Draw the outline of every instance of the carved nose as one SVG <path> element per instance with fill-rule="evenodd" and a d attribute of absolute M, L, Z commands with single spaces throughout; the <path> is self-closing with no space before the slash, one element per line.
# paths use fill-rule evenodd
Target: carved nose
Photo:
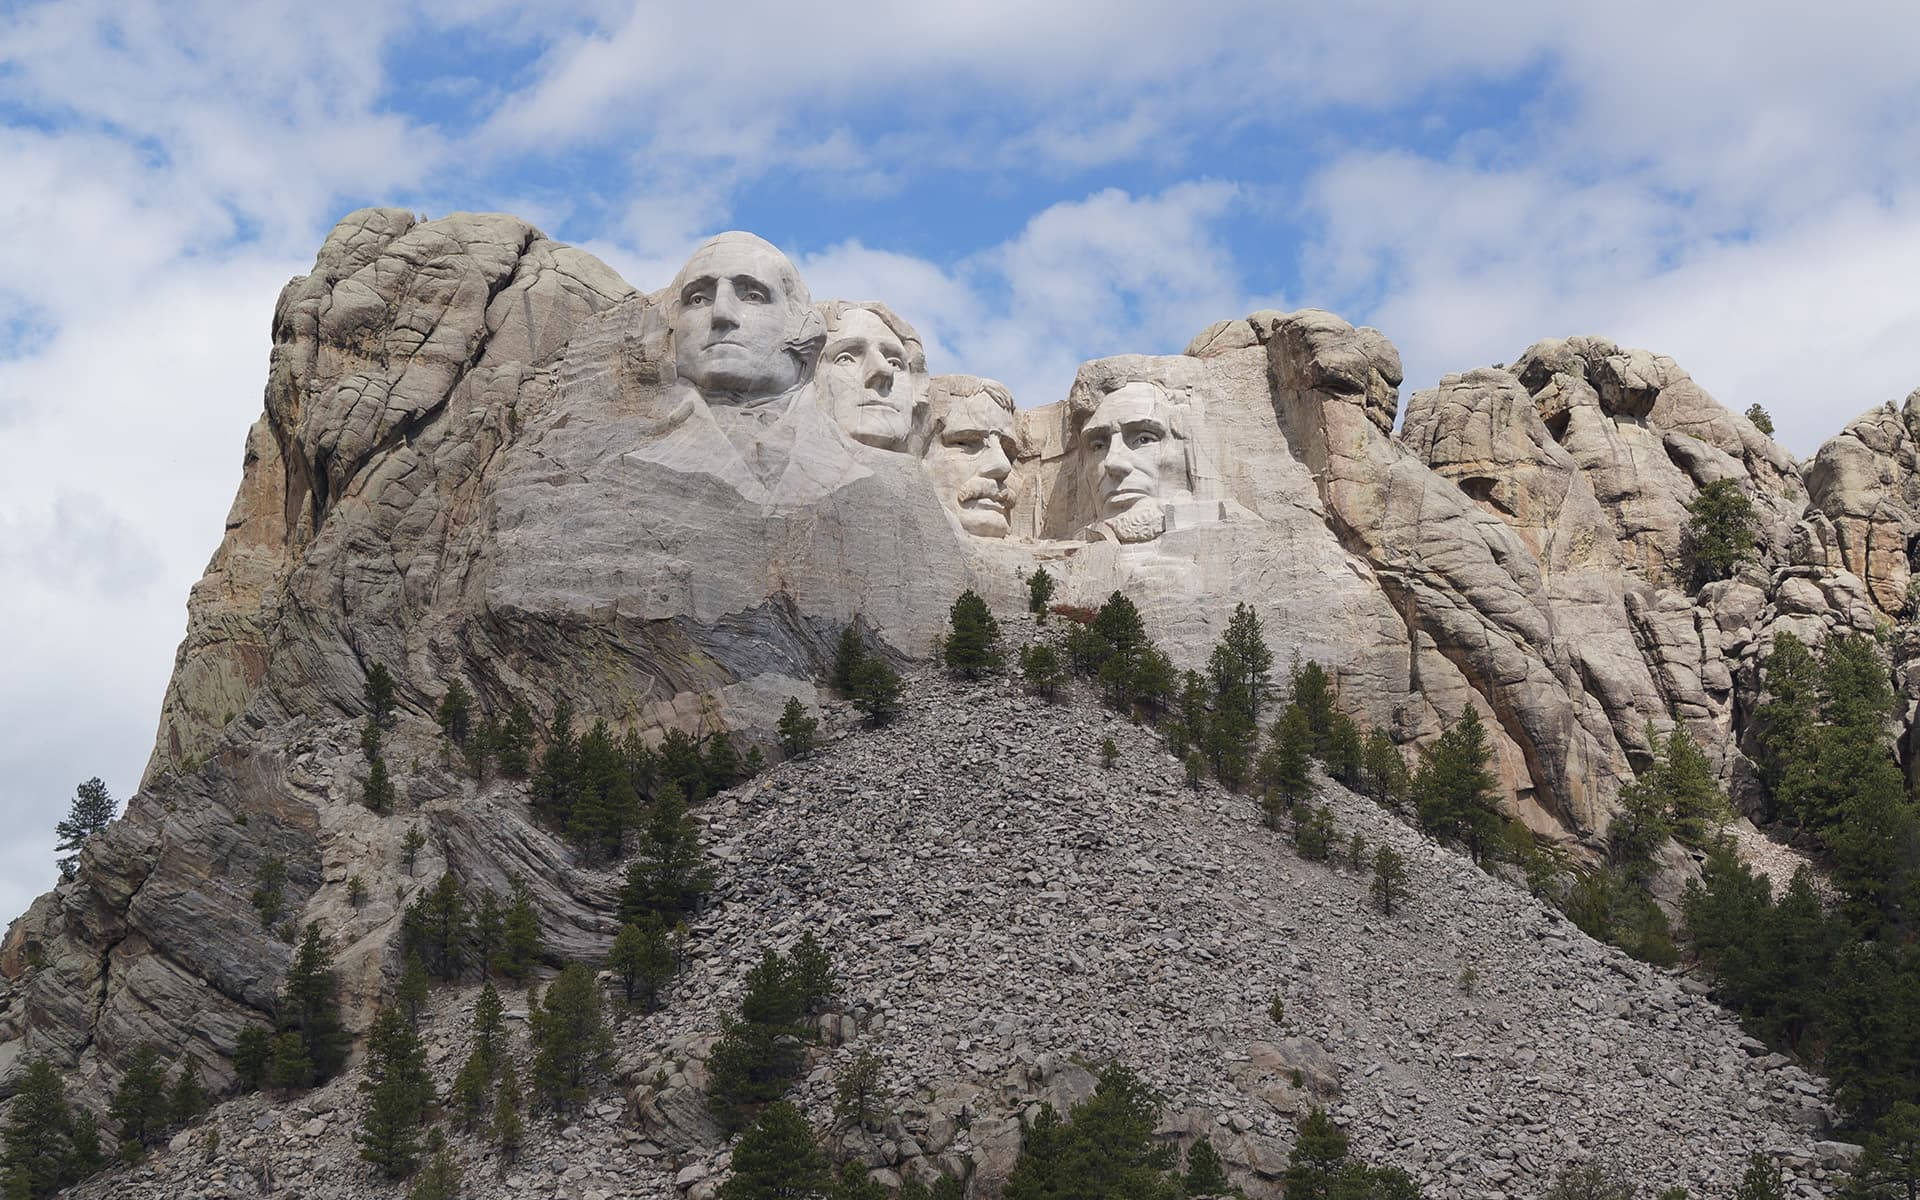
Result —
<path fill-rule="evenodd" d="M 722 286 L 716 290 L 710 309 L 710 319 L 713 324 L 731 327 L 738 324 L 737 305 L 738 303 L 730 288 Z"/>
<path fill-rule="evenodd" d="M 865 383 L 865 389 L 882 396 L 890 396 L 895 377 L 891 368 L 883 363 L 870 367 Z"/>
<path fill-rule="evenodd" d="M 1125 452 L 1124 444 L 1116 439 L 1109 447 L 1102 461 L 1102 468 L 1105 473 L 1117 480 L 1124 477 L 1134 469 L 1131 459 Z"/>
<path fill-rule="evenodd" d="M 989 449 L 985 464 L 979 473 L 983 476 L 1001 482 L 1010 474 L 1011 463 L 1000 440 L 989 436 Z"/>

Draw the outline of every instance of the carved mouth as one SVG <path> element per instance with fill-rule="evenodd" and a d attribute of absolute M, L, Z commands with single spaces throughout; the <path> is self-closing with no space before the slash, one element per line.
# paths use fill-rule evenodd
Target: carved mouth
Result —
<path fill-rule="evenodd" d="M 969 497 L 961 502 L 962 507 L 980 510 L 989 510 L 1004 514 L 1011 509 L 1013 501 L 1008 494 L 1002 492 Z"/>

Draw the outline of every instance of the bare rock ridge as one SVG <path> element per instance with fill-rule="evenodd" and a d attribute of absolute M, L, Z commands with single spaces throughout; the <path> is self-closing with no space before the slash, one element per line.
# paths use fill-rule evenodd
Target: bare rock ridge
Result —
<path fill-rule="evenodd" d="M 1912 406 L 1869 411 L 1803 467 L 1665 358 L 1595 338 L 1540 341 L 1511 364 L 1448 377 L 1400 405 L 1400 359 L 1386 336 L 1320 311 L 1262 312 L 1208 326 L 1181 355 L 1118 356 L 1084 364 L 1067 397 L 1026 409 L 991 379 L 929 375 L 918 335 L 882 303 L 815 302 L 786 256 L 746 233 L 713 238 L 664 289 L 641 294 L 596 260 L 508 216 L 462 214 L 423 223 L 396 209 L 348 215 L 277 303 L 263 416 L 247 434 L 242 478 L 222 544 L 196 588 L 143 787 L 81 857 L 78 879 L 39 898 L 5 942 L 0 1085 L 24 1054 L 47 1055 L 97 1095 L 142 1041 L 197 1055 L 220 1084 L 239 1028 L 260 1018 L 286 971 L 287 947 L 262 928 L 248 896 L 261 861 L 284 861 L 292 916 L 333 930 L 348 996 L 363 1020 L 389 973 L 392 935 L 409 892 L 447 865 L 478 881 L 531 880 L 556 954 L 595 954 L 611 935 L 605 880 L 580 871 L 506 784 L 477 791 L 446 762 L 430 713 L 455 679 L 495 715 L 523 700 L 543 719 L 561 698 L 623 731 L 726 730 L 762 746 L 789 696 L 811 704 L 836 635 L 852 622 L 902 664 L 928 655 L 955 595 L 970 586 L 1005 614 L 1024 606 L 1023 576 L 1044 564 L 1070 604 L 1127 592 L 1180 666 L 1200 666 L 1237 600 L 1254 604 L 1281 663 L 1297 653 L 1329 667 L 1343 707 L 1414 749 L 1472 704 L 1486 720 L 1517 818 L 1576 849 L 1600 844 L 1620 785 L 1647 758 L 1646 728 L 1685 724 L 1738 796 L 1750 785 L 1745 722 L 1763 688 L 1756 663 L 1782 629 L 1812 640 L 1904 619 L 1920 505 Z M 1759 560 L 1696 593 L 1674 574 L 1687 501 L 1707 482 L 1732 479 L 1763 513 Z M 402 683 L 387 756 L 413 815 L 377 818 L 360 806 L 364 680 L 378 662 Z M 421 818 L 435 835 L 417 879 L 397 868 L 401 832 Z M 1911 638 L 1895 642 L 1910 743 L 1920 688 Z M 346 904 L 356 875 L 372 901 Z"/>
<path fill-rule="evenodd" d="M 1431 1196 L 1536 1196 L 1577 1155 L 1605 1150 L 1635 1178 L 1708 1196 L 1731 1194 L 1751 1150 L 1769 1152 L 1805 1196 L 1828 1190 L 1839 1150 L 1816 1140 L 1829 1103 L 1820 1081 L 1751 1044 L 1729 1016 L 1671 976 L 1591 941 L 1557 914 L 1332 783 L 1323 785 L 1342 834 L 1397 848 L 1411 862 L 1413 898 L 1391 918 L 1369 905 L 1367 872 L 1300 859 L 1246 797 L 1190 787 L 1155 735 L 1081 699 L 1056 706 L 989 684 L 959 686 L 929 673 L 913 681 L 904 718 L 881 732 L 853 731 L 722 796 L 700 810 L 721 875 L 717 904 L 692 933 L 693 960 L 662 1011 L 621 1021 L 616 1091 L 563 1128 L 532 1121 L 526 1153 L 503 1178 L 473 1139 L 457 1138 L 472 1196 L 710 1197 L 727 1170 L 727 1141 L 703 1108 L 707 1054 L 758 955 L 811 931 L 833 950 L 842 990 L 795 1096 L 827 1130 L 838 1073 L 861 1051 L 883 1060 L 879 1129 L 835 1134 L 837 1152 L 866 1161 L 883 1179 L 971 1174 L 976 1195 L 996 1195 L 1018 1151 L 1020 1116 L 1086 1097 L 1097 1065 L 1117 1059 L 1137 1069 L 1165 1097 L 1158 1137 L 1180 1145 L 1207 1134 L 1250 1197 L 1276 1197 L 1296 1121 L 1313 1104 L 1337 1114 L 1363 1156 L 1413 1172 Z M 218 1194 L 214 1183 L 261 1180 L 313 1200 L 366 1195 L 365 1168 L 355 1160 L 353 1082 L 345 1078 L 287 1105 L 243 1098 L 216 1114 L 217 1151 L 200 1126 L 137 1169 L 116 1169 L 77 1193 L 131 1199 Z M 467 1049 L 473 988 L 441 992 L 425 1032 L 442 1094 Z M 1101 768 L 1097 746 L 1110 736 L 1121 751 L 1114 769 Z"/>

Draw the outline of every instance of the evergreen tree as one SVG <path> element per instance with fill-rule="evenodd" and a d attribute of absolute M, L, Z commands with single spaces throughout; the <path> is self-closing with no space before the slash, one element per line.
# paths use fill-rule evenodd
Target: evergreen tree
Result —
<path fill-rule="evenodd" d="M 1746 410 L 1745 414 L 1750 423 L 1762 434 L 1771 437 L 1774 432 L 1774 426 L 1769 414 L 1760 404 L 1754 403 Z"/>
<path fill-rule="evenodd" d="M 784 1093 L 801 1062 L 801 1021 L 805 1011 L 794 987 L 789 962 L 770 948 L 748 972 L 738 1017 L 727 1021 L 709 1057 L 709 1106 L 730 1130 L 744 1125 L 756 1107 L 777 1099 Z"/>
<path fill-rule="evenodd" d="M 856 689 L 856 675 L 861 665 L 868 658 L 863 639 L 858 631 L 857 622 L 844 627 L 838 641 L 830 675 L 831 687 L 845 698 L 852 698 Z"/>
<path fill-rule="evenodd" d="M 270 929 L 277 925 L 284 910 L 284 886 L 286 878 L 286 866 L 283 858 L 277 855 L 266 855 L 255 868 L 254 879 L 255 887 L 249 899 L 260 917 L 263 927 Z"/>
<path fill-rule="evenodd" d="M 1751 501 L 1734 479 L 1720 479 L 1705 485 L 1688 504 L 1689 519 L 1682 531 L 1681 554 L 1689 569 L 1693 588 L 1697 589 L 1710 582 L 1728 577 L 1754 553 L 1757 518 Z"/>
<path fill-rule="evenodd" d="M 1206 760 L 1198 749 L 1189 752 L 1184 763 L 1185 781 L 1189 789 L 1198 790 L 1206 779 Z"/>
<path fill-rule="evenodd" d="M 534 726 L 531 714 L 524 704 L 516 701 L 501 728 L 494 756 L 502 774 L 514 779 L 526 779 L 531 769 L 534 740 Z"/>
<path fill-rule="evenodd" d="M 165 1068 L 161 1060 L 160 1048 L 152 1043 L 142 1043 L 130 1057 L 125 1072 L 111 1099 L 108 1114 L 117 1126 L 124 1157 L 132 1160 L 156 1142 L 168 1127 L 168 1099 Z"/>
<path fill-rule="evenodd" d="M 210 1100 L 201 1080 L 197 1059 L 183 1055 L 177 1076 L 168 1093 L 167 1106 L 168 1125 L 177 1126 L 192 1122 L 207 1110 Z"/>
<path fill-rule="evenodd" d="M 1385 915 L 1392 916 L 1396 903 L 1403 902 L 1408 895 L 1408 873 L 1403 857 L 1390 847 L 1381 846 L 1375 855 L 1373 871 L 1372 896 Z"/>
<path fill-rule="evenodd" d="M 0 1126 L 0 1179 L 4 1180 L 6 1197 L 39 1200 L 52 1196 L 61 1188 L 81 1177 L 83 1166 L 75 1152 L 75 1122 L 59 1072 L 44 1058 L 29 1058 L 16 1081 L 16 1089 L 4 1126 Z"/>
<path fill-rule="evenodd" d="M 510 1062 L 504 1062 L 494 1102 L 493 1141 L 508 1165 L 516 1160 L 522 1143 L 523 1125 L 521 1114 L 522 1099 L 516 1071 Z"/>
<path fill-rule="evenodd" d="M 468 743 L 473 731 L 472 720 L 472 698 L 462 682 L 456 679 L 449 686 L 436 711 L 436 720 L 448 740 L 456 747 L 464 748 Z"/>
<path fill-rule="evenodd" d="M 1494 777 L 1488 767 L 1492 755 L 1477 711 L 1468 704 L 1457 723 L 1441 735 L 1423 761 L 1413 783 L 1416 810 L 1423 829 L 1465 841 L 1475 861 L 1479 861 L 1502 822 L 1496 798 Z"/>
<path fill-rule="evenodd" d="M 493 969 L 514 982 L 524 980 L 531 971 L 542 953 L 539 923 L 526 882 L 517 875 L 510 879 L 510 900 L 503 919 L 500 948 L 492 965 Z"/>
<path fill-rule="evenodd" d="M 1674 838 L 1683 845 L 1698 849 L 1707 848 L 1722 825 L 1733 817 L 1732 806 L 1716 781 L 1711 762 L 1686 730 L 1676 725 L 1667 739 L 1663 764 L 1664 782 L 1668 798 L 1668 815 Z"/>
<path fill-rule="evenodd" d="M 379 754 L 376 746 L 375 751 L 370 755 L 368 776 L 363 786 L 362 801 L 368 809 L 378 815 L 385 815 L 393 809 L 397 799 L 397 792 L 391 779 L 383 756 Z"/>
<path fill-rule="evenodd" d="M 1305 709 L 1296 702 L 1289 704 L 1270 732 L 1269 747 L 1261 759 L 1259 773 L 1264 792 L 1264 807 L 1268 828 L 1278 828 L 1281 814 L 1311 796 L 1310 757 L 1312 737 L 1309 718 Z"/>
<path fill-rule="evenodd" d="M 418 1032 L 404 1014 L 394 1007 L 380 1009 L 369 1033 L 366 1078 L 361 1087 L 369 1095 L 356 1139 L 361 1148 L 361 1157 L 379 1169 L 388 1179 L 403 1179 L 416 1169 L 420 1151 L 419 1135 L 436 1097 Z"/>
<path fill-rule="evenodd" d="M 1762 1154 L 1757 1152 L 1750 1155 L 1735 1196 L 1733 1200 L 1786 1200 L 1779 1170 Z"/>
<path fill-rule="evenodd" d="M 1221 667 L 1212 671 L 1217 692 L 1225 700 L 1231 697 L 1231 703 L 1245 707 L 1248 727 L 1257 728 L 1273 662 L 1273 655 L 1265 643 L 1257 614 L 1246 603 L 1238 603 L 1219 645 Z"/>
<path fill-rule="evenodd" d="M 864 656 L 854 670 L 852 685 L 852 702 L 874 726 L 884 725 L 892 721 L 903 711 L 902 698 L 903 687 L 899 675 L 885 660 L 875 655 Z"/>
<path fill-rule="evenodd" d="M 698 741 L 684 730 L 670 729 L 665 734 L 655 756 L 653 790 L 655 804 L 661 791 L 670 787 L 679 789 L 681 795 L 690 805 L 706 798 L 708 777 L 707 761 Z"/>
<path fill-rule="evenodd" d="M 73 1115 L 69 1154 L 62 1174 L 70 1182 L 77 1182 L 94 1174 L 105 1166 L 107 1160 L 102 1148 L 96 1118 L 90 1110 L 81 1107 Z M 8 1193 L 9 1200 L 14 1200 L 12 1193 Z"/>
<path fill-rule="evenodd" d="M 714 732 L 706 741 L 705 766 L 706 792 L 710 795 L 731 786 L 739 781 L 745 774 L 744 766 L 728 732 L 723 729 Z"/>
<path fill-rule="evenodd" d="M 641 804 L 628 765 L 605 720 L 597 720 L 577 744 L 576 773 L 573 803 L 568 817 L 567 834 L 588 863 L 619 856 L 626 832 L 637 819 Z"/>
<path fill-rule="evenodd" d="M 364 697 L 369 713 L 369 723 L 378 729 L 391 726 L 396 700 L 396 682 L 384 664 L 375 663 L 368 672 L 364 687 Z"/>
<path fill-rule="evenodd" d="M 1124 712 L 1129 710 L 1138 694 L 1138 669 L 1143 655 L 1150 646 L 1139 611 L 1129 598 L 1116 590 L 1099 609 L 1090 627 L 1103 645 L 1097 672 L 1104 698 L 1109 705 Z"/>
<path fill-rule="evenodd" d="M 426 838 L 419 826 L 415 824 L 409 826 L 402 843 L 402 861 L 409 877 L 413 875 L 419 851 L 426 845 Z"/>
<path fill-rule="evenodd" d="M 497 894 L 490 889 L 481 889 L 477 903 L 473 904 L 473 913 L 469 926 L 473 962 L 479 966 L 483 974 L 492 968 L 503 939 L 505 914 Z"/>
<path fill-rule="evenodd" d="M 482 1057 L 489 1081 L 505 1059 L 504 1013 L 501 998 L 491 982 L 486 981 L 476 998 L 473 1016 L 474 1052 Z"/>
<path fill-rule="evenodd" d="M 1019 653 L 1019 665 L 1023 681 L 1028 690 L 1050 699 L 1055 696 L 1066 675 L 1065 666 L 1058 652 L 1050 642 L 1040 641 L 1023 646 Z"/>
<path fill-rule="evenodd" d="M 465 967 L 467 932 L 466 906 L 456 877 L 450 871 L 442 874 L 433 888 L 423 891 L 407 909 L 402 922 L 403 945 L 407 951 L 419 954 L 432 978 L 444 981 L 458 980 Z"/>
<path fill-rule="evenodd" d="M 1363 748 L 1363 790 L 1377 802 L 1390 808 L 1399 809 L 1405 802 L 1410 781 L 1404 758 L 1385 730 L 1373 729 L 1366 735 Z"/>
<path fill-rule="evenodd" d="M 315 1081 L 315 1069 L 307 1043 L 298 1032 L 285 1032 L 275 1037 L 271 1044 L 271 1056 L 268 1071 L 268 1084 L 285 1095 L 295 1090 L 312 1086 Z"/>
<path fill-rule="evenodd" d="M 1300 1123 L 1284 1177 L 1285 1193 L 1289 1200 L 1336 1200 L 1336 1187 L 1348 1153 L 1348 1140 L 1322 1109 L 1315 1107 Z"/>
<path fill-rule="evenodd" d="M 484 782 L 488 777 L 490 769 L 497 759 L 503 738 L 503 728 L 491 715 L 484 715 L 480 720 L 461 749 L 467 769 L 476 781 Z"/>
<path fill-rule="evenodd" d="M 1171 1147 L 1157 1144 L 1153 1135 L 1158 1119 L 1158 1099 L 1132 1072 L 1116 1064 L 1101 1070 L 1093 1095 L 1072 1107 L 1064 1123 L 1045 1109 L 1029 1129 L 1003 1194 L 1006 1200 L 1179 1200 L 1183 1188 Z"/>
<path fill-rule="evenodd" d="M 56 823 L 56 852 L 66 855 L 57 861 L 62 881 L 74 879 L 80 850 L 92 837 L 102 831 L 115 816 L 115 804 L 101 778 L 95 777 L 78 785 L 67 817 Z"/>
<path fill-rule="evenodd" d="M 801 1013 L 811 1015 L 827 1011 L 836 997 L 839 986 L 834 974 L 830 955 L 810 931 L 806 931 L 788 954 L 786 967 L 787 983 L 795 1004 Z"/>
<path fill-rule="evenodd" d="M 1904 1100 L 1894 1105 L 1866 1139 L 1864 1152 L 1856 1161 L 1846 1196 L 1851 1200 L 1911 1200 L 1920 1195 L 1920 1105 Z M 1785 1200 L 1779 1173 L 1761 1154 L 1753 1155 L 1736 1200 Z M 1772 1191 L 1759 1190 L 1764 1185 L 1771 1185 Z M 1754 1180 L 1754 1187 L 1749 1191 L 1749 1180 Z"/>
<path fill-rule="evenodd" d="M 569 828 L 579 790 L 579 745 L 572 727 L 574 712 L 571 702 L 562 696 L 557 700 L 531 788 L 534 810 L 552 827 L 563 831 Z"/>
<path fill-rule="evenodd" d="M 1312 739 L 1312 752 L 1316 757 L 1324 755 L 1331 730 L 1335 708 L 1332 680 L 1319 663 L 1310 660 L 1296 664 L 1291 674 L 1291 701 L 1301 709 L 1306 718 Z"/>
<path fill-rule="evenodd" d="M 1752 724 L 1761 778 L 1767 789 L 1767 805 L 1762 815 L 1767 821 L 1782 818 L 1805 822 L 1803 802 L 1813 791 L 1820 709 L 1818 665 L 1804 643 L 1789 630 L 1776 632 L 1772 650 L 1760 663 L 1767 698 L 1755 709 Z"/>
<path fill-rule="evenodd" d="M 706 863 L 697 825 L 675 785 L 666 784 L 656 796 L 641 830 L 636 856 L 628 868 L 619 899 L 619 918 L 623 924 L 640 923 L 648 913 L 657 914 L 664 925 L 675 925 L 697 912 L 704 896 L 713 886 L 715 875 Z"/>
<path fill-rule="evenodd" d="M 888 1192 L 860 1160 L 850 1160 L 844 1163 L 837 1178 L 827 1194 L 829 1200 L 892 1200 Z"/>
<path fill-rule="evenodd" d="M 841 1069 L 835 1083 L 834 1115 L 837 1122 L 859 1129 L 867 1127 L 880 1117 L 878 1098 L 883 1063 L 879 1056 L 862 1050 Z"/>
<path fill-rule="evenodd" d="M 353 1041 L 341 1022 L 338 1000 L 338 986 L 332 968 L 332 945 L 321 933 L 316 922 L 308 925 L 292 960 L 278 1008 L 282 1028 L 297 1033 L 306 1055 L 312 1077 L 321 1083 L 337 1074 L 346 1064 Z M 276 1065 L 284 1054 L 277 1044 L 273 1053 Z M 275 1087 L 306 1086 L 276 1082 Z"/>
<path fill-rule="evenodd" d="M 1028 577 L 1028 598 L 1029 612 L 1043 622 L 1055 588 L 1055 580 L 1042 565 Z"/>
<path fill-rule="evenodd" d="M 802 1200 L 825 1197 L 833 1182 L 828 1163 L 805 1116 L 791 1103 L 780 1101 L 768 1105 L 735 1144 L 731 1177 L 718 1189 L 718 1200 Z"/>
<path fill-rule="evenodd" d="M 1179 676 L 1170 657 L 1156 646 L 1150 643 L 1140 650 L 1133 674 L 1133 692 L 1136 706 L 1145 710 L 1149 718 L 1157 722 L 1173 703 Z"/>
<path fill-rule="evenodd" d="M 413 1181 L 407 1193 L 407 1200 L 458 1200 L 463 1179 L 462 1173 L 441 1131 L 435 1128 L 429 1135 L 428 1147 L 429 1159 Z"/>
<path fill-rule="evenodd" d="M 1209 704 L 1210 694 L 1205 677 L 1194 671 L 1187 671 L 1181 678 L 1176 704 L 1177 718 L 1169 732 L 1170 748 L 1177 756 L 1185 758 L 1189 749 L 1205 749 L 1215 743 L 1212 731 L 1212 716 Z"/>
<path fill-rule="evenodd" d="M 1293 838 L 1296 850 L 1300 857 L 1309 861 L 1326 861 L 1331 857 L 1337 837 L 1332 810 L 1323 805 L 1300 804 L 1293 811 Z"/>
<path fill-rule="evenodd" d="M 1246 777 L 1250 763 L 1255 754 L 1258 729 L 1256 722 L 1257 699 L 1254 688 L 1242 677 L 1245 667 L 1223 638 L 1210 653 L 1207 676 L 1212 696 L 1212 709 L 1202 743 L 1215 776 L 1228 788 L 1236 788 Z M 1240 611 L 1250 613 L 1243 604 Z"/>
<path fill-rule="evenodd" d="M 942 647 L 944 663 L 949 670 L 965 679 L 975 679 L 997 668 L 999 660 L 999 629 L 997 621 L 984 600 L 969 588 L 961 594 L 951 606 L 949 618 L 949 633 Z"/>
<path fill-rule="evenodd" d="M 1336 711 L 1332 717 L 1323 761 L 1329 774 L 1344 786 L 1357 790 L 1363 785 L 1365 744 L 1359 725 L 1347 713 Z"/>
<path fill-rule="evenodd" d="M 264 1026 L 248 1025 L 238 1035 L 232 1061 L 239 1086 L 243 1092 L 256 1091 L 265 1085 L 270 1067 L 272 1034 Z"/>
<path fill-rule="evenodd" d="M 647 912 L 637 922 L 623 925 L 613 944 L 608 963 L 621 979 L 624 1000 L 648 1010 L 658 1007 L 660 994 L 677 969 L 676 956 L 665 924 L 658 912 Z"/>
<path fill-rule="evenodd" d="M 449 1103 L 463 1130 L 476 1129 L 485 1118 L 492 1090 L 488 1060 L 477 1046 L 471 1052 L 456 1075 L 449 1096 Z"/>
<path fill-rule="evenodd" d="M 1224 1166 L 1210 1139 L 1203 1134 L 1189 1146 L 1186 1153 L 1185 1191 L 1188 1196 L 1222 1196 L 1232 1193 L 1232 1188 L 1225 1173 Z"/>
<path fill-rule="evenodd" d="M 425 965 L 417 949 L 407 954 L 400 979 L 395 989 L 395 1003 L 409 1020 L 417 1024 L 429 1000 L 430 988 L 429 979 Z"/>
<path fill-rule="evenodd" d="M 810 754 L 817 744 L 818 720 L 809 714 L 799 698 L 795 696 L 789 698 L 778 723 L 777 730 L 783 755 L 790 759 L 803 758 Z"/>
<path fill-rule="evenodd" d="M 569 964 L 546 992 L 541 1007 L 531 1014 L 533 1050 L 532 1081 L 536 1096 L 548 1107 L 569 1112 L 585 1100 L 591 1083 L 610 1068 L 612 1059 L 612 1036 L 605 1023 L 598 986 L 591 971 L 580 963 Z"/>

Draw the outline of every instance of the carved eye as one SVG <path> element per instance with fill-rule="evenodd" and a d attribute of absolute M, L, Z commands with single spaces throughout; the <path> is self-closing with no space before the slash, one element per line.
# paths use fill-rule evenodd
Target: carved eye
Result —
<path fill-rule="evenodd" d="M 898 357 L 889 355 L 886 360 L 889 366 L 896 372 L 904 372 L 906 368 L 904 361 Z"/>
<path fill-rule="evenodd" d="M 751 303 L 770 303 L 770 292 L 756 284 L 748 284 L 740 288 L 738 293 L 741 299 Z"/>
<path fill-rule="evenodd" d="M 842 350 L 835 356 L 833 361 L 837 364 L 850 365 L 857 365 L 858 357 L 855 353 L 849 350 Z"/>
<path fill-rule="evenodd" d="M 682 295 L 682 305 L 689 307 L 709 306 L 713 300 L 713 295 L 710 289 L 699 287 L 691 289 Z"/>
<path fill-rule="evenodd" d="M 1109 439 L 1105 434 L 1090 436 L 1087 440 L 1088 449 L 1095 454 L 1103 454 L 1107 451 L 1109 444 Z"/>
<path fill-rule="evenodd" d="M 1148 430 L 1138 430 L 1127 435 L 1127 444 L 1134 448 L 1155 444 L 1161 441 L 1161 434 Z"/>
<path fill-rule="evenodd" d="M 978 434 L 963 434 L 950 435 L 946 440 L 947 445 L 964 450 L 970 453 L 977 453 L 984 448 L 984 438 Z"/>

